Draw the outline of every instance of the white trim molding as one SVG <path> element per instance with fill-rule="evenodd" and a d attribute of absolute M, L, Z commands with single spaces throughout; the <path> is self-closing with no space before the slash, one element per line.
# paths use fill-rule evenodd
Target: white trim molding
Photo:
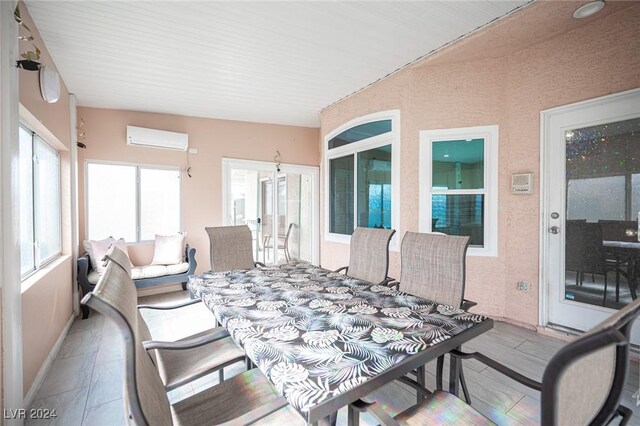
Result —
<path fill-rule="evenodd" d="M 499 131 L 498 125 L 491 125 L 487 126 L 480 126 L 448 129 L 426 130 L 420 131 L 419 166 L 419 232 L 432 232 L 432 216 L 431 195 L 438 193 L 457 195 L 483 194 L 485 198 L 484 205 L 484 223 L 483 234 L 484 246 L 470 246 L 467 253 L 471 256 L 497 256 L 498 236 L 498 159 Z M 441 191 L 433 191 L 432 186 L 432 145 L 433 141 L 462 140 L 470 139 L 484 139 L 484 184 L 481 190 L 469 190 L 461 189 Z"/>
<path fill-rule="evenodd" d="M 247 160 L 224 157 L 222 159 L 222 198 L 221 209 L 222 225 L 231 225 L 229 216 L 231 172 L 232 169 L 251 170 L 272 173 L 275 182 L 277 173 L 306 175 L 311 176 L 312 181 L 311 185 L 312 189 L 311 223 L 312 235 L 311 241 L 312 249 L 312 263 L 319 264 L 319 172 L 319 168 L 315 166 L 310 166 L 285 163 L 280 163 L 252 160 Z M 276 205 L 276 191 L 273 191 L 273 198 L 272 202 Z"/>
<path fill-rule="evenodd" d="M 0 6 L 0 85 L 2 89 L 0 93 L 0 194 L 3 206 L 0 212 L 0 277 L 2 312 L 2 408 L 15 410 L 24 408 L 23 380 L 22 301 L 20 270 L 19 213 L 19 153 L 18 134 L 19 112 L 19 89 L 18 70 L 15 62 L 18 58 L 18 28 L 13 16 L 16 1 L 1 1 Z M 21 419 L 4 419 L 6 425 L 23 424 Z"/>
<path fill-rule="evenodd" d="M 330 160 L 350 155 L 354 155 L 354 228 L 358 226 L 357 197 L 357 153 L 391 144 L 391 228 L 396 230 L 389 247 L 391 251 L 399 251 L 401 236 L 400 212 L 401 190 L 400 180 L 401 162 L 401 135 L 400 110 L 387 110 L 355 118 L 345 123 L 327 134 L 323 140 L 324 194 L 324 228 L 323 233 L 324 241 L 350 244 L 351 235 L 340 234 L 330 232 L 331 214 L 330 197 Z M 343 132 L 357 126 L 383 120 L 391 120 L 391 131 L 354 142 L 336 148 L 328 149 L 328 142 L 333 138 Z"/>
<path fill-rule="evenodd" d="M 77 100 L 75 94 L 70 94 L 69 100 L 70 116 L 70 182 L 71 186 L 70 190 L 71 206 L 71 249 L 72 259 L 78 259 L 79 255 L 79 221 L 78 198 L 78 158 L 77 135 Z M 73 311 L 77 314 L 79 311 L 79 298 L 77 280 L 77 267 L 72 268 L 72 281 L 73 285 L 72 300 Z"/>

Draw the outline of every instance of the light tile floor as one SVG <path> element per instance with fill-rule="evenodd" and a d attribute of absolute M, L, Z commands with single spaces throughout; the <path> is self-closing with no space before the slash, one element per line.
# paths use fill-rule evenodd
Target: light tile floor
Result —
<path fill-rule="evenodd" d="M 62 425 L 115 426 L 124 424 L 123 385 L 123 355 L 122 344 L 114 324 L 93 311 L 88 319 L 75 321 L 30 408 L 55 409 L 59 417 L 52 420 L 28 420 L 26 425 Z M 473 406 L 487 416 L 495 419 L 497 414 L 506 415 L 506 424 L 519 425 L 539 425 L 539 393 L 518 384 L 475 361 L 465 361 L 465 374 L 472 397 Z M 505 323 L 495 322 L 495 328 L 465 345 L 464 350 L 476 350 L 539 381 L 546 363 L 565 342 Z M 143 314 L 157 340 L 184 337 L 214 325 L 210 312 L 202 304 L 184 308 L 190 311 L 187 315 L 164 311 L 147 311 Z M 392 382 L 372 395 L 394 413 L 403 410 L 415 402 L 415 395 L 405 387 Z M 169 393 L 170 401 L 175 402 L 218 383 L 217 374 L 211 374 Z M 636 409 L 633 394 L 640 386 L 638 363 L 633 363 L 625 388 L 623 403 L 630 408 Z M 186 297 L 186 291 L 141 298 L 140 303 L 158 303 L 174 301 Z M 427 387 L 433 389 L 435 384 L 435 362 L 427 366 Z M 244 363 L 239 363 L 224 370 L 227 377 L 244 371 Z M 342 409 L 338 417 L 338 424 L 346 425 L 346 410 Z M 632 418 L 631 424 L 640 426 L 640 410 L 635 410 L 638 414 Z M 370 417 L 362 417 L 362 424 L 375 424 Z"/>

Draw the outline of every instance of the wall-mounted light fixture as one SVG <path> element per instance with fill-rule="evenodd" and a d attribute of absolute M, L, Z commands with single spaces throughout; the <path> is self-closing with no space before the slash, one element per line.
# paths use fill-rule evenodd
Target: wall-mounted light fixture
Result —
<path fill-rule="evenodd" d="M 39 48 L 33 43 L 32 44 L 34 50 L 28 50 L 21 53 L 20 56 L 24 59 L 16 61 L 16 66 L 19 68 L 30 71 L 38 71 L 41 63 L 37 62 L 40 58 L 41 52 Z M 18 38 L 21 41 L 26 41 L 33 42 L 34 38 L 30 29 L 24 22 L 21 17 L 19 3 L 14 10 L 14 19 L 18 24 L 21 27 L 27 32 L 27 35 L 19 35 Z"/>
<path fill-rule="evenodd" d="M 84 149 L 88 146 L 84 143 L 86 134 L 86 132 L 84 129 L 84 125 L 85 123 L 83 118 L 81 116 L 78 126 L 76 127 L 77 133 L 77 139 L 76 143 L 79 149 L 80 148 Z"/>
<path fill-rule="evenodd" d="M 280 172 L 281 170 L 281 160 L 280 162 L 281 156 L 279 149 L 278 151 L 277 149 L 276 154 L 274 157 L 274 161 L 276 164 L 276 168 L 277 172 Z"/>

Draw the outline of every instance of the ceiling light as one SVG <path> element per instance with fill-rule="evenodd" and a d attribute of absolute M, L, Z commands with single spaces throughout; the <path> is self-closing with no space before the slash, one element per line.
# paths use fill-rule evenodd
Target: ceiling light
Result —
<path fill-rule="evenodd" d="M 443 156 L 444 158 L 448 158 L 449 156 L 449 154 L 444 154 Z"/>
<path fill-rule="evenodd" d="M 604 0 L 599 0 L 597 1 L 593 1 L 585 4 L 580 7 L 573 12 L 573 17 L 577 19 L 582 19 L 590 17 L 594 15 L 604 8 L 605 4 Z"/>

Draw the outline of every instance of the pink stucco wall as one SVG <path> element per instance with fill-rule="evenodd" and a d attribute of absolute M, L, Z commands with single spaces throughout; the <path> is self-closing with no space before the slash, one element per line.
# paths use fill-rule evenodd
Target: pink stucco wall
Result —
<path fill-rule="evenodd" d="M 38 72 L 19 70 L 19 99 L 21 104 L 65 146 L 61 149 L 57 144 L 61 159 L 63 259 L 46 267 L 41 273 L 26 281 L 31 285 L 22 293 L 23 383 L 24 394 L 28 392 L 38 372 L 64 329 L 72 314 L 72 269 L 75 264 L 70 260 L 71 234 L 70 164 L 69 150 L 71 137 L 70 128 L 70 102 L 69 93 L 61 77 L 61 95 L 58 102 L 50 104 L 45 102 L 40 95 Z M 27 6 L 20 2 L 21 15 L 28 27 L 32 30 L 34 37 L 33 43 L 39 47 L 42 52 L 40 62 L 46 66 L 55 68 L 55 64 L 50 56 L 42 39 L 28 12 Z M 32 49 L 31 43 L 20 41 L 20 52 Z"/>
<path fill-rule="evenodd" d="M 187 133 L 189 136 L 189 147 L 197 149 L 199 153 L 190 155 L 191 179 L 183 173 L 182 190 L 182 213 L 184 229 L 188 234 L 188 244 L 197 249 L 198 273 L 210 269 L 209 252 L 209 241 L 204 227 L 222 225 L 222 157 L 266 161 L 272 161 L 279 149 L 282 162 L 315 166 L 319 166 L 319 129 L 302 127 L 264 124 L 129 111 L 78 107 L 78 119 L 84 119 L 87 149 L 79 150 L 78 162 L 79 172 L 79 216 L 80 240 L 85 239 L 85 196 L 84 173 L 86 160 L 115 161 L 137 164 L 175 166 L 185 169 L 187 164 L 187 153 L 154 148 L 127 146 L 126 141 L 126 125 Z M 153 244 L 133 244 L 128 247 L 133 263 L 140 265 L 150 263 L 153 257 Z"/>
<path fill-rule="evenodd" d="M 591 18 L 579 21 L 571 18 L 576 2 L 543 2 L 535 3 L 475 34 L 323 110 L 321 114 L 321 149 L 326 134 L 353 118 L 379 111 L 397 109 L 401 110 L 401 194 L 400 235 L 407 231 L 418 231 L 419 153 L 419 131 L 424 130 L 498 124 L 500 129 L 499 152 L 499 178 L 498 257 L 468 257 L 467 297 L 480 303 L 475 311 L 534 325 L 538 323 L 539 230 L 540 110 L 640 87 L 640 4 L 632 2 L 609 2 L 601 13 Z M 321 238 L 321 257 L 323 266 L 332 267 L 346 264 L 349 254 L 348 245 L 329 242 Z M 534 196 L 510 195 L 510 177 L 513 172 L 534 172 L 536 183 Z M 399 252 L 391 252 L 390 275 L 399 276 L 400 266 Z M 520 279 L 532 284 L 531 292 L 516 291 L 516 284 Z M 324 216 L 320 224 L 324 230 Z"/>

